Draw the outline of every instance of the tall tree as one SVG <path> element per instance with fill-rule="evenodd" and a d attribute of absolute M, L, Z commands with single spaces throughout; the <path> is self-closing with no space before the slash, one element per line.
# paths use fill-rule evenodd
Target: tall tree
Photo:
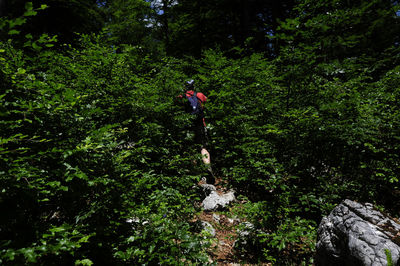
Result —
<path fill-rule="evenodd" d="M 327 1 L 306 0 L 299 3 L 294 10 L 296 11 L 293 19 L 289 19 L 281 25 L 278 39 L 283 40 L 287 44 L 286 48 L 306 52 L 308 56 L 315 55 L 311 60 L 317 60 L 314 62 L 331 62 L 335 60 L 341 61 L 350 59 L 357 61 L 365 66 L 375 65 L 381 59 L 391 57 L 384 53 L 392 51 L 392 54 L 395 58 L 400 32 L 400 17 L 396 15 L 396 1 L 388 0 L 380 0 L 368 1 L 364 0 L 352 1 L 339 0 Z"/>
<path fill-rule="evenodd" d="M 282 20 L 287 17 L 293 2 L 292 0 L 278 1 L 270 1 L 252 0 L 248 1 L 240 0 L 235 0 L 231 1 L 225 0 L 220 1 L 202 0 L 190 0 L 172 1 L 158 1 L 158 21 L 161 26 L 159 34 L 166 45 L 169 54 L 178 55 L 187 54 L 200 55 L 204 49 L 218 47 L 224 50 L 228 50 L 234 47 L 241 47 L 251 51 L 271 51 L 272 45 L 269 36 L 276 30 L 278 19 Z"/>
<path fill-rule="evenodd" d="M 61 42 L 71 43 L 76 37 L 76 33 L 86 33 L 99 31 L 102 27 L 104 22 L 104 18 L 102 14 L 97 0 L 4 0 L 3 12 L 3 16 L 17 17 L 23 14 L 25 10 L 24 6 L 28 2 L 32 2 L 34 7 L 39 7 L 44 4 L 49 7 L 45 10 L 41 11 L 39 15 L 32 18 L 28 24 L 23 25 L 25 31 L 31 33 L 36 34 L 47 33 L 51 35 L 58 35 Z"/>
<path fill-rule="evenodd" d="M 365 0 L 353 1 L 338 0 L 330 1 L 304 0 L 295 5 L 293 17 L 282 22 L 275 37 L 280 45 L 280 52 L 277 62 L 283 74 L 283 81 L 287 90 L 286 96 L 287 108 L 307 102 L 311 104 L 315 102 L 314 98 L 315 91 L 310 90 L 308 84 L 313 76 L 318 75 L 324 79 L 331 80 L 337 78 L 345 81 L 357 77 L 361 74 L 366 74 L 375 79 L 387 70 L 392 68 L 398 61 L 399 48 L 398 41 L 400 34 L 400 19 L 396 14 L 396 4 L 390 0 L 379 0 L 369 1 Z"/>
<path fill-rule="evenodd" d="M 281 80 L 281 102 L 285 102 L 285 117 L 282 121 L 282 127 L 289 132 L 291 137 L 278 154 L 282 155 L 282 159 L 291 158 L 290 166 L 294 172 L 299 169 L 305 177 L 309 177 L 310 171 L 303 169 L 319 168 L 321 176 L 327 175 L 331 181 L 335 171 L 341 172 L 344 177 L 351 176 L 353 180 L 343 179 L 350 183 L 356 180 L 360 184 L 368 184 L 370 191 L 376 191 L 376 183 L 368 178 L 375 178 L 388 185 L 389 176 L 395 176 L 398 167 L 394 162 L 398 156 L 390 151 L 398 147 L 398 141 L 394 136 L 398 135 L 393 125 L 398 123 L 398 114 L 391 109 L 396 87 L 392 85 L 397 79 L 399 54 L 400 18 L 396 14 L 397 7 L 393 1 L 385 0 L 369 1 L 365 0 L 353 1 L 338 0 L 330 1 L 304 0 L 297 5 L 293 17 L 282 23 L 276 36 L 281 45 L 279 57 L 275 60 Z M 389 81 L 390 85 L 386 87 L 374 82 L 383 79 Z M 303 184 L 311 184 L 315 179 L 304 180 Z M 394 115 L 385 115 L 393 111 Z M 363 196 L 368 197 L 368 191 Z"/>
<path fill-rule="evenodd" d="M 151 31 L 154 26 L 153 18 L 154 16 L 154 11 L 152 10 L 149 2 L 144 0 L 111 0 L 104 3 L 103 8 L 107 16 L 106 26 L 114 42 L 121 44 L 127 44 L 138 45 L 142 44 L 147 37 L 151 35 Z"/>

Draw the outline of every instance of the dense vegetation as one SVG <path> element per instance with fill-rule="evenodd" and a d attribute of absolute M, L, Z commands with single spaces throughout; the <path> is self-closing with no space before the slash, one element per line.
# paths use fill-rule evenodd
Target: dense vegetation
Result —
<path fill-rule="evenodd" d="M 398 2 L 389 0 L 216 1 L 146 1 L 142 0 L 86 1 L 17 1 L 0 2 L 0 212 L 0 264 L 79 265 L 106 264 L 111 265 L 208 263 L 207 250 L 210 244 L 190 223 L 198 210 L 199 193 L 196 184 L 204 173 L 190 127 L 192 118 L 174 104 L 174 97 L 182 92 L 183 80 L 195 78 L 197 88 L 209 96 L 206 113 L 210 136 L 212 162 L 217 174 L 236 190 L 243 205 L 231 214 L 243 217 L 256 226 L 252 245 L 241 251 L 251 262 L 268 261 L 278 264 L 311 264 L 317 228 L 320 218 L 345 198 L 371 202 L 395 217 L 400 209 L 399 175 L 400 171 L 400 22 Z"/>

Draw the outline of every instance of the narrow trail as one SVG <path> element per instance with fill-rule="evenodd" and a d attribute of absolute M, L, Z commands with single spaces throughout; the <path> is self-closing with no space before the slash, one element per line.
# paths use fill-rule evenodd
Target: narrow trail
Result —
<path fill-rule="evenodd" d="M 241 232 L 240 227 L 241 224 L 246 223 L 245 218 L 241 217 L 241 218 L 236 217 L 232 208 L 241 208 L 241 202 L 239 202 L 233 197 L 234 191 L 226 189 L 228 185 L 224 180 L 217 178 L 214 186 L 206 184 L 203 180 L 199 184 L 206 191 L 207 196 L 205 200 L 209 197 L 215 196 L 216 207 L 212 208 L 206 205 L 204 200 L 202 204 L 203 209 L 196 219 L 202 223 L 205 231 L 209 233 L 212 240 L 212 244 L 209 250 L 209 256 L 210 263 L 215 263 L 218 265 L 234 266 L 239 265 L 251 265 L 246 263 L 237 250 L 235 250 L 235 245 L 237 241 L 239 241 Z M 222 199 L 226 198 L 227 202 L 220 201 L 219 203 L 218 195 Z M 273 265 L 265 263 L 256 265 Z M 236 203 L 232 207 L 232 202 Z"/>
<path fill-rule="evenodd" d="M 237 230 L 236 228 L 239 222 L 238 221 L 228 217 L 224 214 L 221 214 L 220 211 L 207 211 L 203 210 L 198 217 L 199 221 L 208 222 L 215 230 L 215 236 L 216 242 L 212 246 L 210 252 L 210 258 L 219 265 L 233 265 L 235 260 L 235 253 L 234 248 L 235 242 L 237 238 Z M 227 193 L 225 188 L 226 184 L 223 184 L 222 179 L 216 179 L 215 188 L 216 186 L 216 192 L 220 195 Z M 200 183 L 201 185 L 205 183 Z"/>

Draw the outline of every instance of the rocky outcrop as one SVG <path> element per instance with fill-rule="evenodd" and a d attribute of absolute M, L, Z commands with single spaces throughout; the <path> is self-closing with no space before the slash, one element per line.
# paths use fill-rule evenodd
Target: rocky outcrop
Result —
<path fill-rule="evenodd" d="M 319 226 L 315 261 L 316 265 L 388 265 L 391 256 L 392 265 L 400 265 L 400 224 L 396 221 L 378 211 L 373 208 L 372 204 L 362 204 L 349 200 L 345 200 L 333 209 L 329 215 L 323 218 Z"/>
<path fill-rule="evenodd" d="M 207 195 L 205 199 L 203 201 L 201 205 L 205 211 L 213 211 L 220 210 L 224 208 L 230 204 L 231 202 L 235 200 L 234 192 L 230 191 L 226 193 L 218 193 L 214 185 L 204 184 L 202 186 L 204 190 L 204 191 Z"/>

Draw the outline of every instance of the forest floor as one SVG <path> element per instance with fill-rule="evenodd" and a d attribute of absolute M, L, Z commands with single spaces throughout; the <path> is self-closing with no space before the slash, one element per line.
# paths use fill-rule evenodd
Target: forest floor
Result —
<path fill-rule="evenodd" d="M 246 222 L 245 218 L 241 217 L 239 218 L 235 216 L 233 208 L 237 209 L 243 207 L 241 202 L 236 201 L 233 207 L 231 204 L 226 210 L 220 211 L 202 211 L 197 215 L 196 220 L 209 223 L 215 229 L 215 235 L 210 249 L 209 250 L 210 262 L 215 263 L 218 265 L 228 265 L 232 266 L 237 265 L 255 265 L 253 264 L 246 263 L 246 259 L 242 257 L 240 253 L 235 248 L 235 244 L 239 237 L 240 224 Z M 228 192 L 226 181 L 220 178 L 217 178 L 215 184 L 217 190 L 216 192 L 220 195 L 224 194 Z M 257 265 L 263 265 L 270 266 L 270 263 L 257 263 Z M 204 182 L 200 182 L 199 185 L 205 184 Z"/>

